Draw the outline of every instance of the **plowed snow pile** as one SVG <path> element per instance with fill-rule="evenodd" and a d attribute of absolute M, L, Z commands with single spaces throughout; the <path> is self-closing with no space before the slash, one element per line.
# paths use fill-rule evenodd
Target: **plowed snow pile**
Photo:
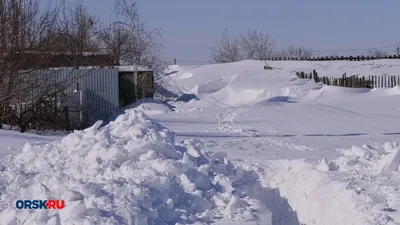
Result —
<path fill-rule="evenodd" d="M 1 199 L 7 202 L 8 208 L 0 213 L 2 224 L 46 224 L 50 225 L 63 224 L 144 224 L 208 224 L 213 221 L 232 219 L 242 224 L 255 224 L 261 220 L 261 224 L 269 224 L 271 214 L 261 202 L 250 198 L 239 187 L 256 184 L 254 180 L 245 182 L 249 177 L 244 170 L 233 167 L 223 154 L 213 154 L 201 151 L 201 143 L 194 140 L 184 141 L 178 145 L 174 144 L 174 133 L 155 123 L 142 113 L 133 110 L 120 116 L 114 121 L 103 127 L 99 121 L 91 128 L 71 134 L 60 141 L 44 145 L 26 144 L 22 153 L 13 159 L 5 172 L 7 178 Z M 66 208 L 59 210 L 18 210 L 13 208 L 17 199 L 65 199 Z"/>
<path fill-rule="evenodd" d="M 374 144 L 358 146 L 354 145 L 351 149 L 343 150 L 343 156 L 329 162 L 325 159 L 321 160 L 321 164 L 317 166 L 318 170 L 323 171 L 347 183 L 346 189 L 354 191 L 357 195 L 359 204 L 363 205 L 362 211 L 367 212 L 365 219 L 376 224 L 394 224 L 398 225 L 400 220 L 400 199 L 399 195 L 400 177 L 400 144 L 396 142 L 387 142 L 383 144 L 375 143 Z"/>

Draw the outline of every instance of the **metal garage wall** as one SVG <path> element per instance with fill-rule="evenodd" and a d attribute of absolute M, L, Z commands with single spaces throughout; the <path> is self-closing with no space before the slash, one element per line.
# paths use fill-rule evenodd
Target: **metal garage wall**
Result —
<path fill-rule="evenodd" d="M 51 72 L 57 74 L 58 81 L 64 81 L 73 80 L 74 82 L 69 85 L 66 92 L 83 91 L 83 105 L 87 106 L 91 109 L 88 113 L 92 120 L 102 119 L 107 116 L 114 113 L 119 109 L 118 76 L 118 69 L 99 69 L 63 69 Z"/>

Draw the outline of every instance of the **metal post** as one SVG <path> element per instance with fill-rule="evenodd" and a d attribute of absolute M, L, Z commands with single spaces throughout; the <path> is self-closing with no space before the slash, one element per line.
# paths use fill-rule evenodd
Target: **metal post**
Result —
<path fill-rule="evenodd" d="M 79 91 L 80 108 L 79 112 L 80 120 L 81 125 L 83 122 L 83 95 L 82 91 Z"/>

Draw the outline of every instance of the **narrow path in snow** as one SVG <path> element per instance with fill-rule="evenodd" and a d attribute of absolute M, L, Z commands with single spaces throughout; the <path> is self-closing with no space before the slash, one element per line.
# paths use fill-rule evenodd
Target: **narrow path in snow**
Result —
<path fill-rule="evenodd" d="M 269 128 L 269 134 L 262 134 L 256 130 L 252 127 L 247 125 L 244 126 L 236 122 L 236 118 L 241 114 L 247 111 L 247 109 L 238 107 L 236 108 L 229 108 L 223 111 L 216 116 L 216 120 L 218 125 L 215 131 L 221 131 L 228 134 L 233 136 L 237 135 L 241 137 L 255 137 L 252 142 L 257 145 L 258 144 L 261 146 L 273 146 L 285 148 L 289 150 L 302 151 L 314 151 L 319 149 L 308 146 L 294 143 L 283 139 L 277 136 L 275 138 L 274 135 L 277 131 L 273 128 Z M 240 140 L 237 144 L 242 142 L 244 143 L 248 141 L 243 142 Z M 240 146 L 238 147 L 244 149 L 245 147 Z"/>
<path fill-rule="evenodd" d="M 313 225 L 315 221 L 324 221 L 323 224 L 329 224 L 342 223 L 351 219 L 351 224 L 359 224 L 363 221 L 374 224 L 390 224 L 391 221 L 398 220 L 398 211 L 400 204 L 397 203 L 399 189 L 395 188 L 399 183 L 397 177 L 392 178 L 381 175 L 377 176 L 359 169 L 347 172 L 325 173 L 317 170 L 313 164 L 299 163 L 295 160 L 292 168 L 290 161 L 277 162 L 265 161 L 259 164 L 258 167 L 273 172 L 262 175 L 260 179 L 265 181 L 268 187 L 277 187 L 278 192 L 282 191 L 282 195 L 278 194 L 280 199 L 288 198 L 288 204 L 294 211 L 301 210 L 299 219 Z M 237 117 L 248 110 L 244 108 L 229 108 L 216 115 L 217 126 L 216 131 L 222 131 L 232 136 L 241 136 L 236 139 L 209 141 L 208 146 L 216 149 L 220 148 L 229 150 L 235 148 L 243 151 L 244 159 L 260 151 L 268 152 L 271 145 L 297 153 L 320 150 L 311 146 L 307 146 L 286 140 L 282 137 L 274 137 L 263 134 L 248 125 L 244 126 L 236 121 Z M 254 196 L 266 203 L 272 199 L 259 193 Z M 357 208 L 358 200 L 366 207 L 361 210 Z M 236 162 L 241 162 L 240 155 L 235 154 Z M 340 119 L 336 121 L 351 123 L 350 121 Z M 293 190 L 293 186 L 299 186 L 300 190 Z M 330 220 L 338 214 L 333 211 L 340 212 L 340 216 Z M 274 214 L 282 214 L 284 219 L 284 212 L 279 211 Z M 270 156 L 259 160 L 271 160 Z M 326 194 L 329 189 L 334 190 L 331 194 Z M 292 221 L 283 221 L 287 224 L 292 224 Z M 271 134 L 276 133 L 275 129 L 271 129 Z M 372 128 L 368 124 L 363 124 L 367 127 Z M 309 175 L 310 181 L 305 181 Z"/>

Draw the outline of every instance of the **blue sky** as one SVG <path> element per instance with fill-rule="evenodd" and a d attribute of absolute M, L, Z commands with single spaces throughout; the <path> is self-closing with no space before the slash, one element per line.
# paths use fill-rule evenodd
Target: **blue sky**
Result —
<path fill-rule="evenodd" d="M 375 47 L 396 45 L 400 43 L 400 15 L 398 11 L 400 7 L 400 1 L 395 0 L 282 0 L 165 0 L 138 0 L 140 7 L 142 20 L 146 20 L 149 27 L 163 29 L 164 57 L 169 60 L 173 59 L 193 61 L 205 61 L 210 60 L 210 49 L 217 37 L 226 29 L 233 35 L 255 28 L 266 32 L 276 40 L 276 47 L 280 48 L 289 45 L 299 45 L 319 51 L 333 51 L 317 53 L 323 55 L 333 55 L 334 51 L 348 49 L 362 49 Z M 82 0 L 91 12 L 105 20 L 112 11 L 112 0 Z M 392 53 L 392 48 L 382 49 Z M 363 52 L 352 52 L 356 55 Z"/>

